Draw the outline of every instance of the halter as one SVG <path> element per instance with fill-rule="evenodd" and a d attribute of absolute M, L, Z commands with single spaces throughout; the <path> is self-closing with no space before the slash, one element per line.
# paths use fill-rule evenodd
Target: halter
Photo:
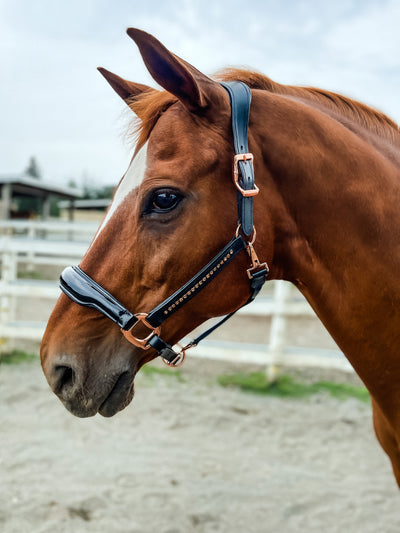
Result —
<path fill-rule="evenodd" d="M 238 227 L 235 235 L 229 243 L 206 265 L 192 278 L 169 297 L 149 312 L 133 314 L 106 290 L 77 266 L 67 267 L 60 276 L 60 288 L 67 296 L 79 305 L 96 309 L 119 326 L 126 339 L 134 345 L 143 349 L 153 348 L 167 365 L 177 367 L 183 363 L 186 351 L 195 346 L 231 317 L 237 310 L 225 316 L 217 323 L 188 344 L 177 351 L 160 337 L 162 323 L 211 282 L 242 250 L 246 249 L 251 259 L 251 265 L 247 272 L 251 294 L 244 306 L 254 300 L 265 282 L 268 274 L 268 267 L 266 263 L 260 263 L 253 246 L 256 236 L 256 231 L 253 225 L 253 199 L 259 192 L 254 179 L 253 155 L 248 152 L 248 126 L 251 96 L 251 92 L 248 86 L 241 82 L 221 83 L 228 93 L 232 112 L 232 127 L 235 152 L 233 168 L 233 180 L 238 192 L 237 196 L 238 206 Z M 135 337 L 135 329 L 140 323 L 149 329 L 149 334 L 143 338 Z"/>

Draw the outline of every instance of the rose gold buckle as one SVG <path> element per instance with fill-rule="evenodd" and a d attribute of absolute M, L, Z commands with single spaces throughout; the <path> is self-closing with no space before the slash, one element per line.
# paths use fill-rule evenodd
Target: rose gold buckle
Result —
<path fill-rule="evenodd" d="M 160 327 L 154 328 L 146 321 L 148 314 L 146 313 L 138 313 L 134 315 L 137 319 L 137 323 L 136 321 L 129 330 L 120 329 L 127 340 L 136 346 L 146 350 L 150 348 L 150 345 L 148 345 L 148 341 L 155 335 L 159 335 L 161 329 Z M 142 339 L 133 336 L 132 332 L 139 323 L 141 323 L 148 328 L 153 331 L 146 337 Z"/>
<path fill-rule="evenodd" d="M 259 189 L 254 183 L 254 189 L 246 190 L 242 188 L 239 182 L 239 167 L 238 165 L 239 161 L 250 161 L 253 166 L 254 157 L 252 153 L 247 153 L 245 154 L 237 154 L 234 156 L 233 171 L 233 180 L 235 185 L 240 192 L 244 197 L 251 197 L 255 196 L 259 193 Z"/>

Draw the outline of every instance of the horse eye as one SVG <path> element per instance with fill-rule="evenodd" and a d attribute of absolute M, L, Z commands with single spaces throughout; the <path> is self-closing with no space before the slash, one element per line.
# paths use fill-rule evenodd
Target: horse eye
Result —
<path fill-rule="evenodd" d="M 169 191 L 165 191 L 163 192 L 159 192 L 154 194 L 151 200 L 151 207 L 156 211 L 167 211 L 171 210 L 177 206 L 180 200 L 180 196 L 176 193 Z"/>

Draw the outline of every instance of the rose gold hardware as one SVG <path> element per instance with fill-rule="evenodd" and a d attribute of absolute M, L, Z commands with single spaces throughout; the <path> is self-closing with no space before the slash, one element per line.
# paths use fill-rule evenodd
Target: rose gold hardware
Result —
<path fill-rule="evenodd" d="M 235 185 L 240 192 L 244 197 L 251 197 L 255 196 L 259 193 L 259 189 L 254 183 L 254 188 L 249 190 L 243 189 L 239 183 L 239 164 L 238 166 L 239 161 L 250 161 L 253 166 L 254 155 L 250 153 L 245 154 L 238 154 L 234 156 L 233 171 L 233 180 Z"/>
<path fill-rule="evenodd" d="M 134 315 L 138 320 L 138 321 L 134 323 L 132 327 L 128 330 L 120 329 L 127 340 L 136 346 L 146 350 L 150 348 L 148 341 L 155 335 L 159 335 L 161 329 L 160 327 L 154 328 L 146 321 L 148 314 L 146 313 L 138 313 Z M 139 323 L 141 323 L 148 328 L 152 330 L 150 334 L 146 337 L 142 339 L 135 337 L 132 332 Z"/>
<path fill-rule="evenodd" d="M 177 344 L 177 345 L 180 349 L 179 353 L 177 353 L 177 357 L 172 361 L 169 361 L 164 358 L 161 357 L 163 363 L 170 367 L 176 368 L 180 367 L 183 363 L 185 359 L 186 355 L 186 351 L 196 346 L 196 345 L 191 342 L 190 343 L 184 346 L 184 347 L 178 343 Z"/>
<path fill-rule="evenodd" d="M 174 368 L 177 368 L 181 366 L 184 362 L 186 355 L 185 356 L 185 351 L 182 350 L 182 351 L 178 353 L 176 358 L 174 360 L 170 361 L 162 357 L 161 358 L 162 362 L 167 366 Z"/>
<path fill-rule="evenodd" d="M 253 274 L 257 271 L 264 268 L 268 270 L 268 266 L 266 262 L 262 263 L 261 264 L 256 253 L 253 246 L 253 243 L 248 243 L 247 248 L 246 248 L 249 255 L 251 259 L 252 265 L 248 270 L 247 268 L 247 274 L 250 280 L 251 279 L 253 278 Z M 253 241 L 254 243 L 254 238 Z"/>
<path fill-rule="evenodd" d="M 251 246 L 254 244 L 254 243 L 256 239 L 256 230 L 254 226 L 253 227 L 253 236 L 252 240 L 247 244 Z"/>
<path fill-rule="evenodd" d="M 253 236 L 252 240 L 247 244 L 253 245 L 256 239 L 256 230 L 253 224 L 252 234 Z M 235 234 L 236 237 L 238 237 L 240 231 L 241 225 L 239 222 L 239 226 L 238 224 Z"/>
<path fill-rule="evenodd" d="M 260 262 L 252 244 L 250 242 L 247 247 L 247 251 L 251 259 L 252 263 L 252 267 L 258 267 L 260 264 Z"/>

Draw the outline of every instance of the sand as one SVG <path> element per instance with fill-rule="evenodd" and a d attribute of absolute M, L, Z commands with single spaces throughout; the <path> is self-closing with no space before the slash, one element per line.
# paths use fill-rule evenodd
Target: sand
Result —
<path fill-rule="evenodd" d="M 172 376 L 138 377 L 133 404 L 113 418 L 77 419 L 67 412 L 47 386 L 38 364 L 0 365 L 0 532 L 5 533 L 84 533 L 88 532 L 125 533 L 276 533 L 398 533 L 400 529 L 400 496 L 387 458 L 377 443 L 372 428 L 370 406 L 353 399 L 340 401 L 321 394 L 304 400 L 262 397 L 215 385 L 216 375 L 232 370 L 216 363 L 192 360 L 183 369 L 183 383 Z"/>

